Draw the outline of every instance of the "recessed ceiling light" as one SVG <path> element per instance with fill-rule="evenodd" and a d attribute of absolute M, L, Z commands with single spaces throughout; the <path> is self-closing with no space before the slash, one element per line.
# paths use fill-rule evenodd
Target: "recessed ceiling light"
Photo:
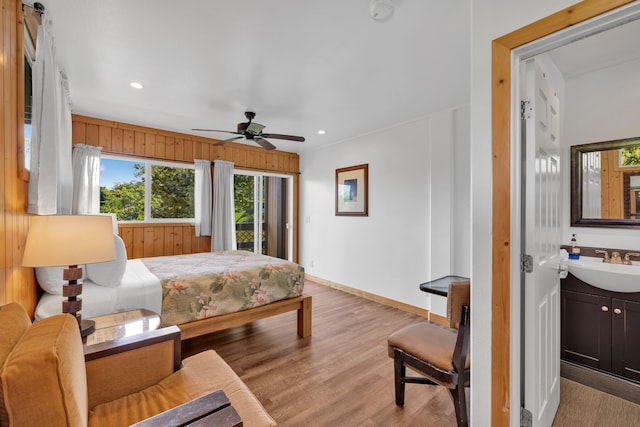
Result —
<path fill-rule="evenodd" d="M 325 130 L 318 130 L 318 134 L 322 135 L 325 134 Z"/>
<path fill-rule="evenodd" d="M 394 11 L 394 7 L 393 0 L 370 0 L 370 14 L 373 19 L 377 21 L 384 21 L 388 19 L 392 16 Z"/>
<path fill-rule="evenodd" d="M 141 83 L 137 82 L 131 82 L 130 81 L 129 86 L 136 89 L 142 89 L 143 87 L 143 85 Z"/>

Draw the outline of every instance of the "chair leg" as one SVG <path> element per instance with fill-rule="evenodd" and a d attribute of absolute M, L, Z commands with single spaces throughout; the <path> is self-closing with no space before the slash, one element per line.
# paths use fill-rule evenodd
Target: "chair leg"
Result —
<path fill-rule="evenodd" d="M 394 371 L 395 391 L 395 395 L 396 405 L 402 408 L 404 404 L 405 388 L 405 383 L 402 379 L 406 376 L 406 368 L 403 363 L 400 354 L 396 349 L 394 356 Z"/>
<path fill-rule="evenodd" d="M 465 387 L 460 385 L 453 389 L 449 389 L 453 399 L 455 409 L 457 424 L 460 427 L 464 427 L 468 426 L 468 418 L 466 400 Z"/>

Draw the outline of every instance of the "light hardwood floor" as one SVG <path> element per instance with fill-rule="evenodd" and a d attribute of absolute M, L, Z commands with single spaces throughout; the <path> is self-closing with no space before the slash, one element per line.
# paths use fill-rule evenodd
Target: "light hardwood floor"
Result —
<path fill-rule="evenodd" d="M 313 331 L 311 337 L 303 339 L 296 336 L 296 313 L 287 313 L 188 341 L 183 344 L 183 358 L 211 347 L 217 351 L 242 379 L 281 426 L 456 426 L 452 400 L 444 387 L 413 384 L 407 384 L 404 408 L 397 408 L 394 401 L 393 362 L 388 356 L 386 341 L 389 334 L 403 326 L 425 320 L 420 317 L 334 289 L 307 281 L 304 292 L 313 296 Z"/>
<path fill-rule="evenodd" d="M 386 426 L 448 427 L 456 425 L 452 401 L 443 387 L 407 384 L 405 408 L 397 408 L 394 402 L 393 361 L 387 354 L 386 338 L 389 334 L 403 326 L 425 320 L 418 316 L 334 289 L 307 281 L 304 292 L 313 296 L 313 332 L 311 337 L 303 339 L 296 336 L 296 313 L 288 313 L 187 341 L 183 345 L 183 358 L 212 347 L 217 351 L 243 380 L 281 426 Z M 563 378 L 561 385 L 561 402 L 553 427 L 640 426 L 640 406 Z"/>

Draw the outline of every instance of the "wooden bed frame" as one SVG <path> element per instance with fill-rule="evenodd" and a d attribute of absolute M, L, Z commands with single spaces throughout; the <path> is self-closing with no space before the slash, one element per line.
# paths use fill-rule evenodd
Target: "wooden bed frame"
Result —
<path fill-rule="evenodd" d="M 181 340 L 192 338 L 233 327 L 241 325 L 265 318 L 291 311 L 297 310 L 297 332 L 299 336 L 303 338 L 311 335 L 312 325 L 312 298 L 309 294 L 298 297 L 282 300 L 243 311 L 221 315 L 178 325 L 181 331 Z"/>

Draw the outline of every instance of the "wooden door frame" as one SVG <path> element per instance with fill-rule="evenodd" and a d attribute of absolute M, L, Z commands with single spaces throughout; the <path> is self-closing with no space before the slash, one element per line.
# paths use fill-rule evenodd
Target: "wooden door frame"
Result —
<path fill-rule="evenodd" d="M 491 426 L 508 426 L 510 422 L 510 345 L 511 229 L 511 117 L 512 109 L 511 102 L 512 50 L 630 3 L 635 0 L 585 0 L 494 40 L 492 44 L 492 232 L 492 287 L 491 378 Z"/>

